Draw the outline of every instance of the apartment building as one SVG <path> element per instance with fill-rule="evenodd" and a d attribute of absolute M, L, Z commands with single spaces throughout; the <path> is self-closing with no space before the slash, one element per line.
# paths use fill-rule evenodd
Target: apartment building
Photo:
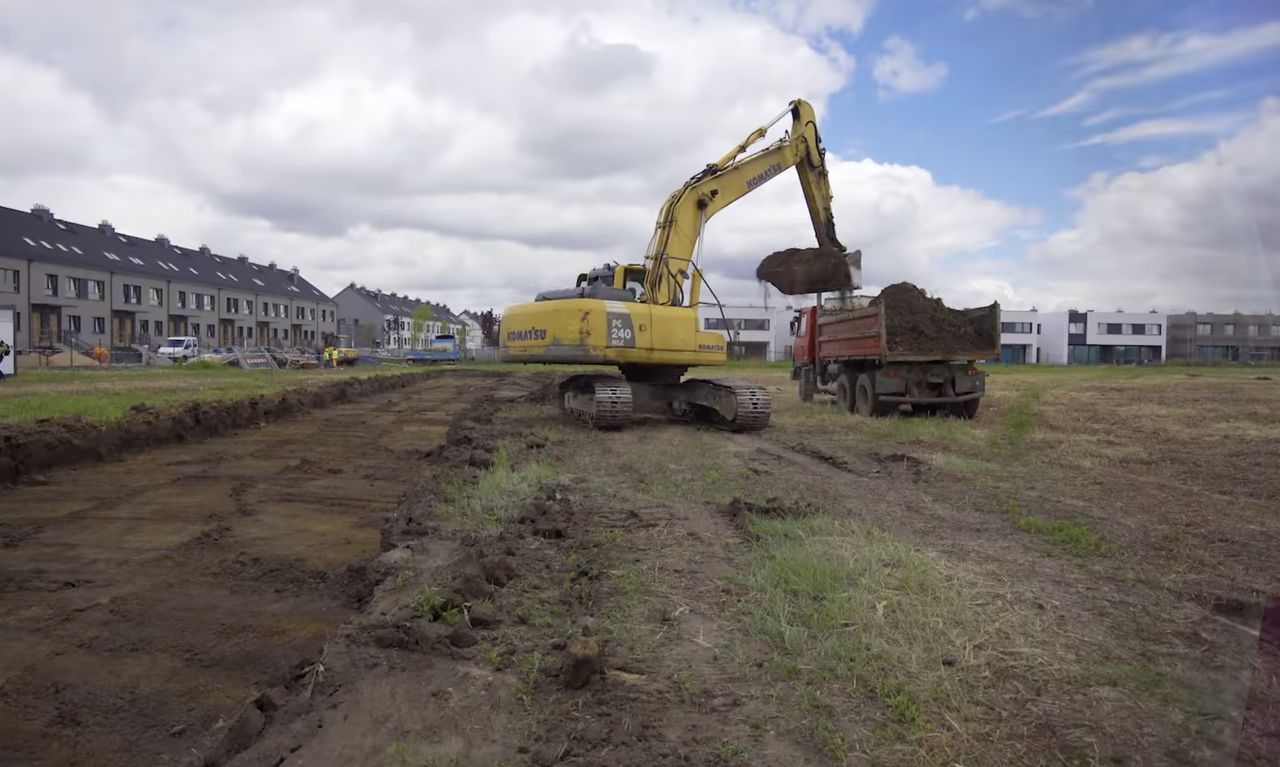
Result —
<path fill-rule="evenodd" d="M 391 349 L 427 349 L 434 334 L 453 334 L 465 340 L 468 326 L 445 306 L 393 293 L 385 293 L 379 289 L 370 289 L 351 283 L 333 298 L 338 310 L 338 333 L 356 346 Z"/>
<path fill-rule="evenodd" d="M 1001 310 L 1001 363 L 1081 364 L 1144 364 L 1164 361 L 1168 319 L 1165 315 L 1154 313 L 1099 312 L 1095 311 L 1040 312 L 1033 310 Z"/>
<path fill-rule="evenodd" d="M 1010 310 L 1001 312 L 1001 344 L 1000 363 L 1007 364 L 1042 363 L 1042 352 L 1040 344 L 1043 330 L 1040 314 L 1035 308 L 1028 310 Z"/>
<path fill-rule="evenodd" d="M 1280 362 L 1280 316 L 1272 314 L 1230 314 L 1189 312 L 1168 317 L 1168 360 L 1184 360 L 1234 362 Z"/>
<path fill-rule="evenodd" d="M 194 335 L 210 346 L 320 347 L 325 337 L 336 332 L 336 304 L 293 269 L 252 262 L 246 256 L 230 257 L 217 254 L 204 245 L 194 249 L 177 246 L 162 234 L 150 239 L 123 234 L 105 221 L 95 227 L 57 219 L 47 207 L 35 206 L 29 212 L 0 207 L 0 304 L 13 306 L 18 349 L 105 347 L 124 350 L 153 346 L 169 335 Z"/>

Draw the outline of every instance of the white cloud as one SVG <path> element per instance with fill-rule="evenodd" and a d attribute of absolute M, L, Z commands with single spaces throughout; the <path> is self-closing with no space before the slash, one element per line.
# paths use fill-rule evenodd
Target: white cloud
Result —
<path fill-rule="evenodd" d="M 1070 62 L 1077 75 L 1090 77 L 1076 92 L 1038 113 L 1041 118 L 1077 111 L 1106 93 L 1140 86 L 1239 62 L 1280 47 L 1280 20 L 1231 30 L 1218 34 L 1195 32 L 1161 33 L 1142 33 L 1091 49 L 1075 57 Z"/>
<path fill-rule="evenodd" d="M 1092 5 L 1092 0 L 977 0 L 968 5 L 963 12 L 963 18 L 967 21 L 974 21 L 984 15 L 1006 14 L 1026 19 L 1063 15 Z"/>
<path fill-rule="evenodd" d="M 1092 115 L 1082 121 L 1082 127 L 1094 127 L 1121 119 L 1142 116 L 1175 112 L 1192 106 L 1224 99 L 1237 92 L 1238 88 L 1230 87 L 1200 92 L 1157 106 L 1135 107 L 1120 107 L 1107 109 Z"/>
<path fill-rule="evenodd" d="M 1238 127 L 1248 116 L 1240 114 L 1224 114 L 1197 117 L 1179 118 L 1160 118 L 1141 121 L 1113 130 L 1097 134 L 1068 146 L 1074 148 L 1098 145 L 1114 145 L 1149 140 L 1187 136 L 1210 135 L 1223 135 Z"/>
<path fill-rule="evenodd" d="M 1072 224 L 1032 247 L 1026 278 L 1040 284 L 1041 308 L 1073 306 L 1180 309 L 1193 307 L 1201 311 L 1263 311 L 1280 309 L 1280 221 L 1274 213 L 1280 206 L 1280 156 L 1273 149 L 1280 144 L 1280 100 L 1266 100 L 1253 121 L 1236 135 L 1193 159 L 1151 170 L 1096 176 L 1076 192 L 1081 204 Z"/>
<path fill-rule="evenodd" d="M 947 64 L 940 62 L 926 63 L 912 43 L 896 35 L 888 38 L 883 42 L 881 52 L 875 59 L 873 66 L 873 76 L 878 84 L 881 97 L 899 94 L 929 91 L 941 86 L 948 74 Z"/>
<path fill-rule="evenodd" d="M 1024 108 L 1014 108 L 996 115 L 987 121 L 986 125 L 993 125 L 1002 123 L 1021 118 L 1027 115 L 1031 110 Z"/>
<path fill-rule="evenodd" d="M 320 287 L 334 293 L 349 281 L 446 301 L 455 307 L 500 307 L 567 284 L 584 268 L 610 260 L 639 261 L 663 197 L 798 95 L 811 99 L 822 116 L 827 99 L 850 83 L 855 62 L 826 34 L 859 29 L 871 3 L 746 4 L 732 0 L 698 6 L 559 0 L 535 4 L 496 0 L 479 11 L 455 5 L 424 10 L 414 3 L 357 5 L 341 0 L 320 0 L 304 5 L 241 2 L 231 9 L 122 0 L 97 13 L 66 1 L 12 6 L 0 52 L 0 86 L 23 106 L 0 124 L 0 202 L 16 208 L 44 201 L 61 217 L 91 223 L 107 217 L 123 231 L 146 236 L 163 231 L 177 242 L 299 267 Z M 964 284 L 946 266 L 954 256 L 990 250 L 1037 220 L 1037 214 L 937 180 L 924 168 L 841 158 L 829 153 L 839 229 L 849 247 L 864 249 L 869 285 L 909 278 L 938 291 Z M 708 228 L 705 253 L 712 281 L 725 299 L 755 298 L 754 264 L 769 251 L 814 241 L 795 175 L 787 173 L 717 217 Z"/>
<path fill-rule="evenodd" d="M 743 0 L 743 6 L 777 21 L 783 28 L 806 35 L 813 35 L 834 31 L 846 31 L 855 35 L 860 33 L 874 6 L 874 0 Z"/>

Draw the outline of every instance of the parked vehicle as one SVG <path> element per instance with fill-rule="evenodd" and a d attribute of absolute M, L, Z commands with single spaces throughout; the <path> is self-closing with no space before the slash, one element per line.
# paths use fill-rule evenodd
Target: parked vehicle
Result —
<path fill-rule="evenodd" d="M 174 336 L 166 339 L 156 352 L 157 356 L 169 358 L 172 362 L 185 362 L 197 358 L 201 353 L 198 337 L 193 336 Z"/>
<path fill-rule="evenodd" d="M 403 350 L 401 354 L 407 362 L 414 364 L 445 362 L 457 362 L 461 357 L 461 349 L 457 337 L 451 334 L 435 335 L 426 350 Z"/>
<path fill-rule="evenodd" d="M 944 412 L 955 417 L 972 418 L 978 411 L 980 399 L 985 393 L 986 374 L 974 367 L 974 361 L 999 356 L 999 305 L 952 312 L 967 332 L 955 336 L 973 340 L 971 349 L 966 341 L 950 344 L 944 332 L 933 337 L 943 340 L 914 347 L 892 348 L 886 340 L 895 321 L 913 329 L 919 318 L 897 317 L 885 303 L 875 303 L 856 309 L 811 307 L 799 309 L 793 322 L 794 337 L 792 379 L 798 381 L 799 399 L 808 402 L 818 393 L 833 394 L 842 408 L 868 417 L 892 414 L 903 404 L 911 404 L 913 412 Z"/>

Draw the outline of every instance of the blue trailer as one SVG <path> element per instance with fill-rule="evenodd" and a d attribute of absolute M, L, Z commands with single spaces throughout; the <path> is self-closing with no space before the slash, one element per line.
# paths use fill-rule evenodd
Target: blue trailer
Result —
<path fill-rule="evenodd" d="M 461 357 L 461 350 L 457 337 L 451 334 L 441 334 L 433 337 L 427 350 L 406 350 L 402 353 L 407 362 L 416 364 L 420 363 L 457 362 Z"/>

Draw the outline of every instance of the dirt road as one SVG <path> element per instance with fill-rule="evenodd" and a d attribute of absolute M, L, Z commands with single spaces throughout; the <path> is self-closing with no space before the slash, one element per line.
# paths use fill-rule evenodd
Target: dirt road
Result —
<path fill-rule="evenodd" d="M 324 639 L 362 605 L 371 587 L 363 566 L 380 551 L 380 524 L 419 475 L 422 455 L 441 440 L 453 415 L 512 382 L 463 372 L 220 439 L 137 454 L 120 462 L 54 473 L 46 485 L 5 489 L 0 527 L 0 752 L 0 763 L 18 765 L 124 765 L 181 763 L 197 739 L 234 715 L 251 695 L 321 655 Z"/>

